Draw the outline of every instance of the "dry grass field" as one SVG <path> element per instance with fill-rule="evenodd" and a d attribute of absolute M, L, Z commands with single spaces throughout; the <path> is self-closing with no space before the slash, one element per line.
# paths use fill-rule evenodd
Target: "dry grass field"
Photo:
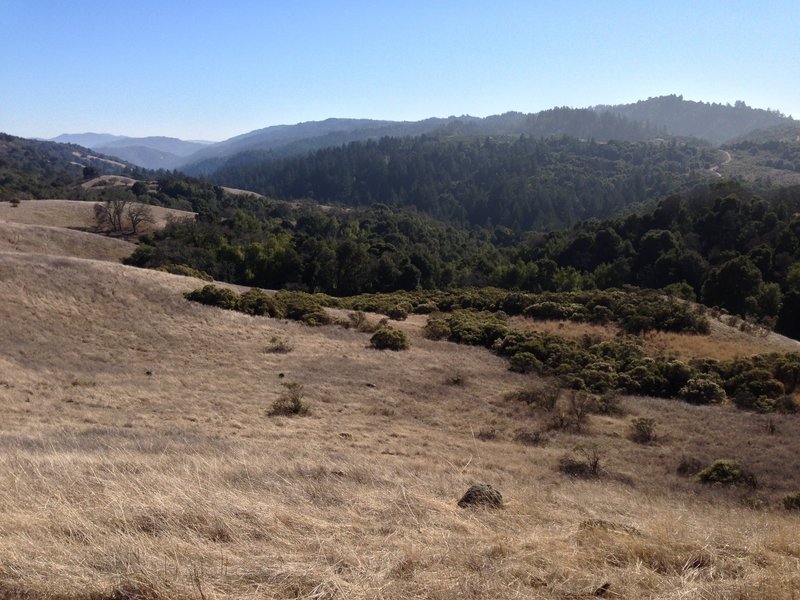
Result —
<path fill-rule="evenodd" d="M 664 354 L 687 360 L 700 357 L 706 357 L 724 360 L 773 352 L 800 352 L 800 342 L 774 333 L 765 331 L 755 334 L 743 331 L 720 320 L 709 317 L 711 324 L 711 335 L 691 335 L 678 333 L 653 331 L 640 336 L 643 347 L 648 354 Z M 613 324 L 602 325 L 561 320 L 533 320 L 522 317 L 513 317 L 512 321 L 516 327 L 549 333 L 577 341 L 587 337 L 606 341 L 612 339 L 620 334 L 620 328 Z"/>
<path fill-rule="evenodd" d="M 422 339 L 419 316 L 399 324 L 412 335 L 412 349 L 398 353 L 370 350 L 367 334 L 334 326 L 312 328 L 293 322 L 254 317 L 190 303 L 181 296 L 202 281 L 95 260 L 0 251 L 0 598 L 70 600 L 254 599 L 259 598 L 357 599 L 576 598 L 729 599 L 796 598 L 800 595 L 800 515 L 782 509 L 781 497 L 800 488 L 800 418 L 791 415 L 759 416 L 723 407 L 694 407 L 676 401 L 623 398 L 624 415 L 592 415 L 583 433 L 547 429 L 551 414 L 507 398 L 514 391 L 538 382 L 535 377 L 508 372 L 507 363 L 484 349 Z M 710 489 L 675 471 L 685 457 L 706 463 L 718 458 L 736 458 L 757 474 L 759 489 Z M 267 414 L 287 382 L 303 383 L 309 416 L 276 418 Z M 503 492 L 503 509 L 461 509 L 455 504 L 469 485 L 482 480 Z M 601 466 L 599 478 L 575 479 L 557 469 L 564 455 L 581 456 L 581 448 L 596 450 Z M 627 439 L 632 417 L 655 418 L 659 439 L 649 446 Z M 531 432 L 542 432 L 534 446 L 516 440 Z M 274 352 L 278 340 L 289 352 Z"/>
<path fill-rule="evenodd" d="M 0 222 L 4 221 L 23 224 L 49 226 L 73 229 L 90 229 L 94 227 L 94 208 L 95 202 L 54 199 L 52 200 L 39 200 L 23 201 L 16 207 L 6 202 L 0 202 Z M 155 229 L 163 228 L 170 216 L 174 218 L 185 218 L 194 214 L 183 211 L 153 206 L 153 215 L 155 219 L 155 223 L 151 225 L 147 224 L 141 229 L 143 233 Z"/>
<path fill-rule="evenodd" d="M 136 249 L 134 244 L 123 240 L 57 227 L 24 224 L 0 221 L 0 250 L 4 250 L 28 253 L 114 261 L 118 262 L 132 253 Z"/>

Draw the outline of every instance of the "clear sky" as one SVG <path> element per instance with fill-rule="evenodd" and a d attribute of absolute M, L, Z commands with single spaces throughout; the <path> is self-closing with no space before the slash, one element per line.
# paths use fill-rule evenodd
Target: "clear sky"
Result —
<path fill-rule="evenodd" d="M 104 132 L 136 136 L 165 135 L 191 139 L 220 140 L 261 127 L 338 117 L 408 120 L 466 114 L 483 116 L 511 111 L 534 112 L 551 107 L 624 103 L 670 93 L 682 94 L 686 99 L 726 103 L 741 100 L 754 107 L 776 109 L 800 119 L 800 0 L 739 1 L 733 0 L 608 1 L 604 0 L 455 1 L 165 0 L 0 0 L 0 131 L 26 137 L 53 137 L 61 133 Z"/>

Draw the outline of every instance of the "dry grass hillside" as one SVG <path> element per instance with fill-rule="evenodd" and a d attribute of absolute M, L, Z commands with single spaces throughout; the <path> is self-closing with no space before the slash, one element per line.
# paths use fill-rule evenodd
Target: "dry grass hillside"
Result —
<path fill-rule="evenodd" d="M 6 221 L 0 221 L 0 250 L 6 250 L 27 253 L 77 257 L 117 262 L 130 255 L 135 249 L 135 244 L 126 241 L 85 232 L 56 227 L 15 223 Z"/>
<path fill-rule="evenodd" d="M 508 371 L 506 362 L 485 350 L 422 339 L 415 319 L 402 324 L 412 335 L 412 349 L 397 354 L 369 349 L 367 334 L 334 326 L 318 328 L 191 304 L 181 296 L 203 282 L 99 261 L 2 251 L 0 255 L 0 507 L 0 598 L 64 600 L 310 598 L 372 599 L 429 598 L 796 598 L 800 587 L 800 516 L 782 509 L 780 498 L 800 488 L 799 421 L 796 416 L 763 417 L 723 407 L 694 407 L 679 402 L 624 398 L 625 415 L 592 415 L 582 432 L 546 428 L 553 415 L 506 397 L 537 379 Z M 710 489 L 675 471 L 686 457 L 706 463 L 718 458 L 738 459 L 758 475 L 760 489 Z M 502 491 L 506 506 L 500 510 L 459 508 L 456 502 L 469 485 L 482 480 Z M 288 382 L 303 383 L 309 416 L 275 418 L 267 413 Z M 576 459 L 594 450 L 601 461 L 598 478 L 570 478 L 556 468 L 567 454 Z M 627 436 L 633 416 L 655 418 L 660 436 L 654 445 L 635 444 Z"/>
<path fill-rule="evenodd" d="M 55 199 L 51 200 L 41 200 L 23 201 L 17 207 L 5 202 L 0 202 L 0 222 L 4 221 L 23 224 L 40 225 L 76 229 L 90 229 L 94 227 L 94 202 Z M 174 218 L 186 218 L 193 214 L 183 211 L 153 206 L 154 224 L 143 227 L 143 233 L 153 229 L 163 228 L 170 216 Z"/>

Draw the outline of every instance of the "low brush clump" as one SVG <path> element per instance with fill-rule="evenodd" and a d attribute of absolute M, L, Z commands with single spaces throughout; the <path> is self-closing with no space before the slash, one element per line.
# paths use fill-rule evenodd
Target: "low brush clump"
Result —
<path fill-rule="evenodd" d="M 410 346 L 409 338 L 405 332 L 387 327 L 383 327 L 374 333 L 370 340 L 371 347 L 380 350 L 386 350 L 399 351 L 408 349 Z"/>
<path fill-rule="evenodd" d="M 796 511 L 800 511 L 800 492 L 788 495 L 783 498 L 783 505 L 786 510 Z"/>
<path fill-rule="evenodd" d="M 204 271 L 182 264 L 166 264 L 157 268 L 156 270 L 172 274 L 197 278 L 206 281 L 213 281 L 213 277 Z"/>
<path fill-rule="evenodd" d="M 598 447 L 592 443 L 588 445 L 579 445 L 575 447 L 574 454 L 567 455 L 562 458 L 559 463 L 558 470 L 567 475 L 574 478 L 593 479 L 600 477 L 602 470 L 601 461 L 602 457 L 602 453 Z"/>
<path fill-rule="evenodd" d="M 754 488 L 757 487 L 757 480 L 753 474 L 739 465 L 736 461 L 728 460 L 718 460 L 699 472 L 697 475 L 698 480 L 704 484 L 720 486 L 742 486 Z"/>
<path fill-rule="evenodd" d="M 282 384 L 286 390 L 273 403 L 268 412 L 268 416 L 304 416 L 309 414 L 310 410 L 308 404 L 303 400 L 304 392 L 304 386 L 297 382 L 287 382 Z"/>
<path fill-rule="evenodd" d="M 656 423 L 655 419 L 644 417 L 639 417 L 632 420 L 630 426 L 630 439 L 635 442 L 641 444 L 652 444 L 657 440 L 656 429 Z"/>

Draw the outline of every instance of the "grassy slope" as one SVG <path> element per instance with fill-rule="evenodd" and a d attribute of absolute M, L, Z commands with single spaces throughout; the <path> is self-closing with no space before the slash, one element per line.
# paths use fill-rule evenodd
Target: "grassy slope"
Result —
<path fill-rule="evenodd" d="M 26 224 L 50 226 L 79 229 L 89 229 L 94 227 L 94 202 L 55 199 L 51 200 L 38 200 L 24 201 L 15 207 L 9 203 L 0 202 L 0 222 L 5 221 Z M 160 228 L 165 225 L 168 217 L 183 218 L 193 214 L 183 211 L 154 206 L 152 208 L 156 223 L 151 227 Z M 144 228 L 144 233 L 149 229 Z"/>
<path fill-rule="evenodd" d="M 587 598 L 606 581 L 620 598 L 789 598 L 800 585 L 800 519 L 776 505 L 781 496 L 800 487 L 800 461 L 793 444 L 800 434 L 800 418 L 772 416 L 778 431 L 769 434 L 765 418 L 718 407 L 693 407 L 676 402 L 627 398 L 628 416 L 592 416 L 586 433 L 549 432 L 546 445 L 530 447 L 512 441 L 518 429 L 539 429 L 550 416 L 502 398 L 533 378 L 508 372 L 504 361 L 483 350 L 420 339 L 418 317 L 400 325 L 414 335 L 412 350 L 397 354 L 367 349 L 368 335 L 335 327 L 312 329 L 296 323 L 250 317 L 186 302 L 180 294 L 200 285 L 200 281 L 95 261 L 0 252 L 0 398 L 3 404 L 0 455 L 0 597 L 51 598 Z M 674 473 L 681 456 L 740 459 L 759 474 L 770 509 L 754 510 L 741 501 L 753 492 L 706 489 Z M 604 476 L 595 481 L 572 480 L 555 471 L 559 459 L 578 444 L 596 443 L 603 454 Z M 265 413 L 286 380 L 304 383 L 312 413 L 306 418 L 270 418 Z M 508 504 L 502 511 L 463 511 L 454 504 L 469 484 L 486 480 L 501 490 Z M 625 437 L 632 415 L 655 417 L 661 432 L 660 444 L 641 447 Z M 294 348 L 288 355 L 265 352 L 274 336 L 288 340 Z M 636 528 L 640 535 L 619 527 L 586 527 L 592 518 Z M 449 385 L 446 379 L 463 373 L 465 385 Z"/>

